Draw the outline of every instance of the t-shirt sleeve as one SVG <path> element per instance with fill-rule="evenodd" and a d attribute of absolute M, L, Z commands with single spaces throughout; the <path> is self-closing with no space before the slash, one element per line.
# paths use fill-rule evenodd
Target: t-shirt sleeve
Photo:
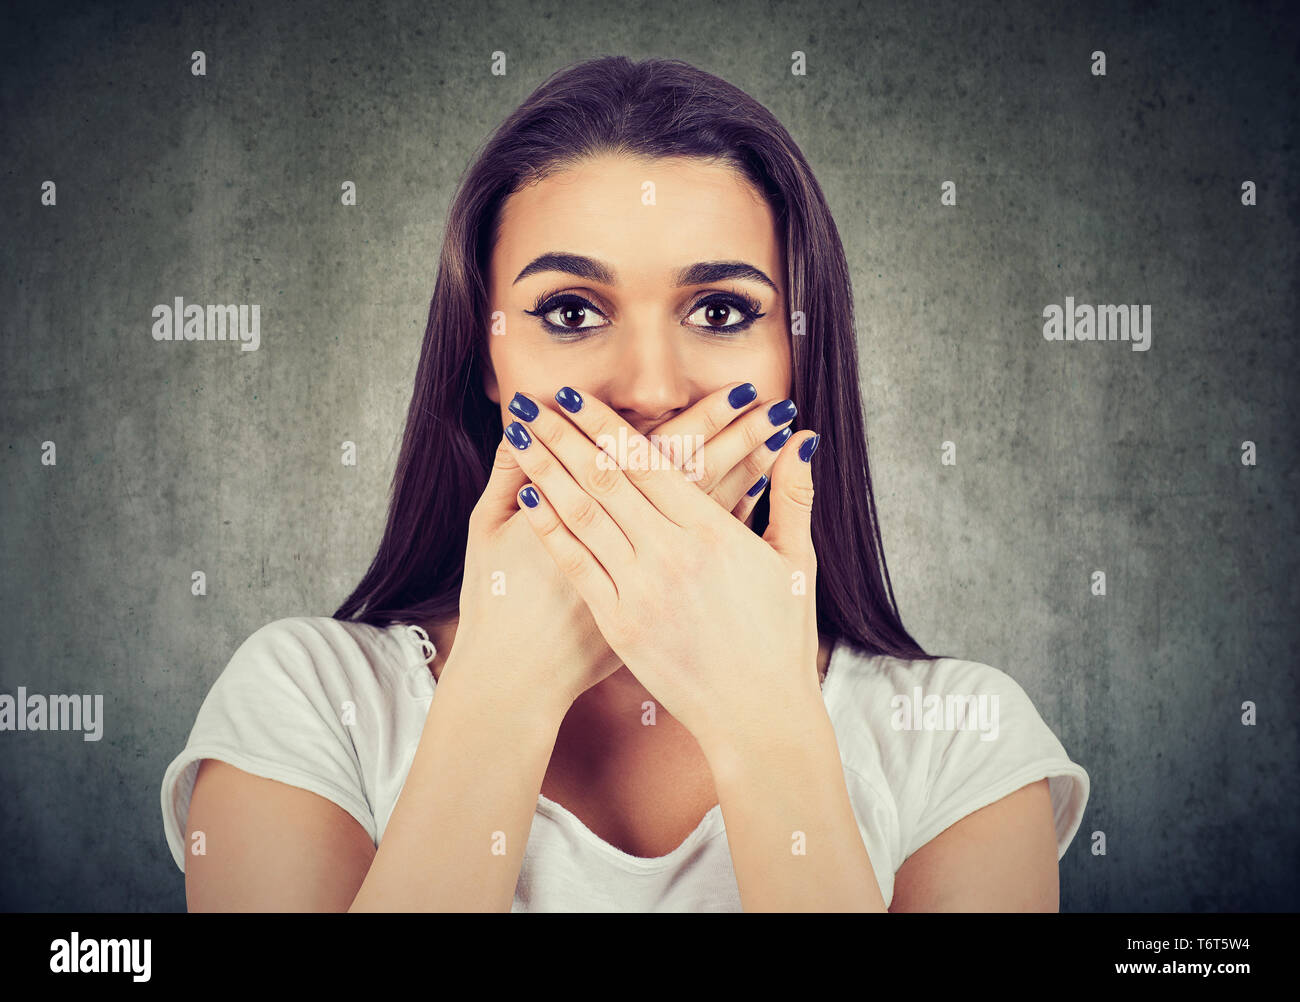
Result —
<path fill-rule="evenodd" d="M 185 869 L 187 815 L 200 760 L 205 758 L 220 759 L 248 773 L 309 790 L 341 806 L 375 839 L 376 829 L 363 778 L 363 770 L 348 727 L 344 723 L 345 702 L 355 698 L 329 642 L 306 616 L 275 621 L 258 629 L 236 651 L 205 697 L 183 751 L 166 767 L 160 796 L 167 841 L 177 867 Z"/>
<path fill-rule="evenodd" d="M 1042 719 L 1024 689 L 1003 671 L 975 662 L 944 659 L 933 664 L 933 675 L 896 706 L 895 726 L 922 723 L 915 745 L 908 803 L 914 806 L 902 820 L 904 859 L 960 819 L 1040 779 L 1048 779 L 1059 861 L 1078 830 L 1089 794 L 1089 777 L 1085 770 L 1070 759 L 1060 741 Z"/>

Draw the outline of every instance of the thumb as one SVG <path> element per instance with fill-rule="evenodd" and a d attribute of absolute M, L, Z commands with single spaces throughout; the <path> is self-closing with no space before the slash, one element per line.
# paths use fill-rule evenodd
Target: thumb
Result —
<path fill-rule="evenodd" d="M 494 456 L 493 464 L 487 484 L 471 515 L 471 522 L 489 532 L 495 530 L 520 511 L 516 495 L 528 481 L 528 477 L 519 465 L 514 449 L 503 435 Z"/>
<path fill-rule="evenodd" d="M 819 435 L 809 432 L 789 438 L 773 466 L 769 502 L 769 521 L 763 539 L 784 556 L 800 566 L 816 559 L 811 536 L 811 516 L 814 492 L 811 468 L 811 459 L 820 439 Z"/>

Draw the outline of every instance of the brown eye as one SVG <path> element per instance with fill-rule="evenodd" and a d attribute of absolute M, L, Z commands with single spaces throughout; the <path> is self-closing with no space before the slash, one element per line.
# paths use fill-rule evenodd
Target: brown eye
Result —
<path fill-rule="evenodd" d="M 733 310 L 732 306 L 721 304 L 710 304 L 704 308 L 706 321 L 709 325 L 717 327 L 723 327 L 728 326 L 728 321 Z"/>
<path fill-rule="evenodd" d="M 757 302 L 749 301 L 732 296 L 714 296 L 700 302 L 687 320 L 688 325 L 699 327 L 712 332 L 727 335 L 745 330 L 757 319 L 765 315 Z M 698 316 L 700 320 L 692 320 Z"/>
<path fill-rule="evenodd" d="M 583 321 L 586 315 L 586 311 L 585 307 L 574 305 L 561 306 L 557 311 L 561 324 L 567 327 L 574 328 L 580 328 L 584 326 Z"/>
<path fill-rule="evenodd" d="M 598 322 L 603 316 L 594 305 L 582 297 L 571 294 L 551 296 L 538 303 L 534 309 L 523 311 L 529 315 L 538 317 L 546 329 L 554 333 L 561 334 L 584 331 L 591 331 L 610 325 Z"/>

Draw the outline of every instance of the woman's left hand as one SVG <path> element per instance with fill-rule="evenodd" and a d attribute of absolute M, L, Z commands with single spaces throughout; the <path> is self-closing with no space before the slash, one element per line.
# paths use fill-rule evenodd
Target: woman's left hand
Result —
<path fill-rule="evenodd" d="M 785 442 L 772 470 L 769 523 L 762 539 L 706 495 L 602 401 L 566 388 L 564 415 L 545 404 L 527 425 L 532 444 L 516 451 L 518 462 L 545 500 L 533 508 L 520 504 L 554 561 L 585 600 L 605 640 L 647 690 L 692 733 L 707 757 L 743 752 L 787 732 L 801 714 L 822 706 L 817 663 L 819 641 L 815 603 L 817 562 L 811 536 L 812 482 L 810 460 L 818 435 L 797 431 Z"/>

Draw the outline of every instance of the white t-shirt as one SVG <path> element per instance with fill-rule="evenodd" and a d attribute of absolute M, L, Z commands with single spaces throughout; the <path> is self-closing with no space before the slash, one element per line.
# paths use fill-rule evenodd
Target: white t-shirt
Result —
<path fill-rule="evenodd" d="M 217 758 L 250 773 L 312 791 L 345 809 L 378 845 L 403 787 L 436 687 L 417 637 L 401 624 L 385 628 L 321 617 L 291 617 L 264 625 L 243 643 L 208 692 L 184 749 L 166 768 L 161 791 L 165 833 L 175 863 L 184 871 L 187 812 L 200 759 Z M 1005 673 L 981 663 L 947 658 L 932 662 L 866 656 L 841 641 L 833 649 L 822 694 L 835 732 L 850 800 L 884 900 L 892 901 L 895 873 L 913 852 L 963 817 L 1044 776 L 1049 779 L 1059 861 L 1078 829 L 1089 793 L 1089 776 L 1068 755 L 1019 685 Z M 682 844 L 661 858 L 632 857 L 596 836 L 566 809 L 540 794 L 511 911 L 740 911 L 741 907 L 720 807 L 714 806 Z"/>

